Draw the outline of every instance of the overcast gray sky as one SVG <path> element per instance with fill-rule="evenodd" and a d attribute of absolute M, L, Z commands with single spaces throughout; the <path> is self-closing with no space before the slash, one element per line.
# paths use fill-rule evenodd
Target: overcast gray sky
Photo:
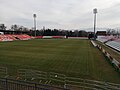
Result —
<path fill-rule="evenodd" d="M 37 28 L 40 29 L 44 26 L 46 26 L 46 28 L 53 28 L 70 29 L 89 28 L 93 27 L 93 9 L 96 8 L 98 9 L 97 20 L 97 27 L 101 27 L 112 28 L 120 27 L 120 0 L 0 0 L 0 23 L 2 23 L 7 24 L 5 25 L 9 27 L 13 24 L 16 24 L 25 26 L 29 28 L 33 27 L 33 14 L 36 13 L 37 15 Z"/>

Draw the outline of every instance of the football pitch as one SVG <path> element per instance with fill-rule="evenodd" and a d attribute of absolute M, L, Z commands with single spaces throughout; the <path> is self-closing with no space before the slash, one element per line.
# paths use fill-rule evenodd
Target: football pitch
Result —
<path fill-rule="evenodd" d="M 98 80 L 111 82 L 120 83 L 120 74 L 117 72 L 115 70 L 108 62 L 100 51 L 91 44 L 89 40 L 68 39 L 37 39 L 35 40 L 22 41 L 6 42 L 0 42 L 0 66 L 3 66 L 8 68 L 8 73 L 11 75 L 15 75 L 18 69 L 33 69 L 48 72 L 54 72 L 64 74 L 71 77 L 76 77 L 86 79 Z"/>

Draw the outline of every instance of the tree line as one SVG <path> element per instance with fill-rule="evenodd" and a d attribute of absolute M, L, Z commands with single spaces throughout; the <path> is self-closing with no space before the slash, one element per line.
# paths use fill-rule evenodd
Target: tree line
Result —
<path fill-rule="evenodd" d="M 118 28 L 117 30 L 113 29 L 107 29 L 107 35 L 120 36 L 120 30 Z"/>
<path fill-rule="evenodd" d="M 40 30 L 36 30 L 36 31 L 32 29 L 29 29 L 23 26 L 21 26 L 14 24 L 16 25 L 11 25 L 11 28 L 8 30 L 6 31 L 9 31 L 4 33 L 9 34 L 20 34 L 25 33 L 31 36 L 35 36 L 35 32 L 36 32 L 36 36 L 63 36 L 78 37 L 87 37 L 88 36 L 88 32 L 87 32 L 84 30 L 73 30 L 75 31 L 69 30 L 55 29 L 46 29 L 44 28 Z M 4 30 L 5 31 L 6 30 L 6 26 L 3 24 L 0 25 L 0 30 Z"/>
<path fill-rule="evenodd" d="M 60 36 L 64 36 L 77 37 L 87 37 L 89 33 L 89 32 L 84 31 L 86 30 L 77 30 L 71 31 L 73 30 L 68 30 L 54 29 L 46 29 L 44 28 L 40 30 L 36 30 L 36 36 L 58 36 L 56 35 Z M 7 26 L 6 28 L 5 24 L 0 24 L 0 31 L 6 31 L 5 34 L 27 34 L 33 36 L 35 36 L 35 32 L 34 28 L 32 29 L 30 29 L 26 27 L 14 24 L 13 26 L 12 24 L 9 30 L 6 30 Z M 114 29 L 107 29 L 106 31 L 106 35 L 109 35 L 120 36 L 120 30 L 116 29 L 118 30 Z"/>

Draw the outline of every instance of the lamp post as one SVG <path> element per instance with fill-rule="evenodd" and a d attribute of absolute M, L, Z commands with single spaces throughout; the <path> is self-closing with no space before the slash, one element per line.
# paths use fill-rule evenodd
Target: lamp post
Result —
<path fill-rule="evenodd" d="M 36 14 L 33 14 L 34 22 L 34 27 L 35 35 L 34 35 L 36 38 Z"/>
<path fill-rule="evenodd" d="M 93 9 L 94 17 L 94 41 L 96 38 L 95 34 L 96 30 L 96 19 L 97 9 L 95 9 L 97 8 Z"/>

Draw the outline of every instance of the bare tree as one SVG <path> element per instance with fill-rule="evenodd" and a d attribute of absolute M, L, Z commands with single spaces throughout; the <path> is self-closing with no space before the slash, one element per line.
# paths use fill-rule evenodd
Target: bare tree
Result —
<path fill-rule="evenodd" d="M 6 26 L 4 24 L 0 24 L 0 30 L 6 30 Z"/>
<path fill-rule="evenodd" d="M 15 24 L 16 25 L 12 25 L 11 28 L 11 30 L 16 31 L 18 31 L 19 26 Z"/>

